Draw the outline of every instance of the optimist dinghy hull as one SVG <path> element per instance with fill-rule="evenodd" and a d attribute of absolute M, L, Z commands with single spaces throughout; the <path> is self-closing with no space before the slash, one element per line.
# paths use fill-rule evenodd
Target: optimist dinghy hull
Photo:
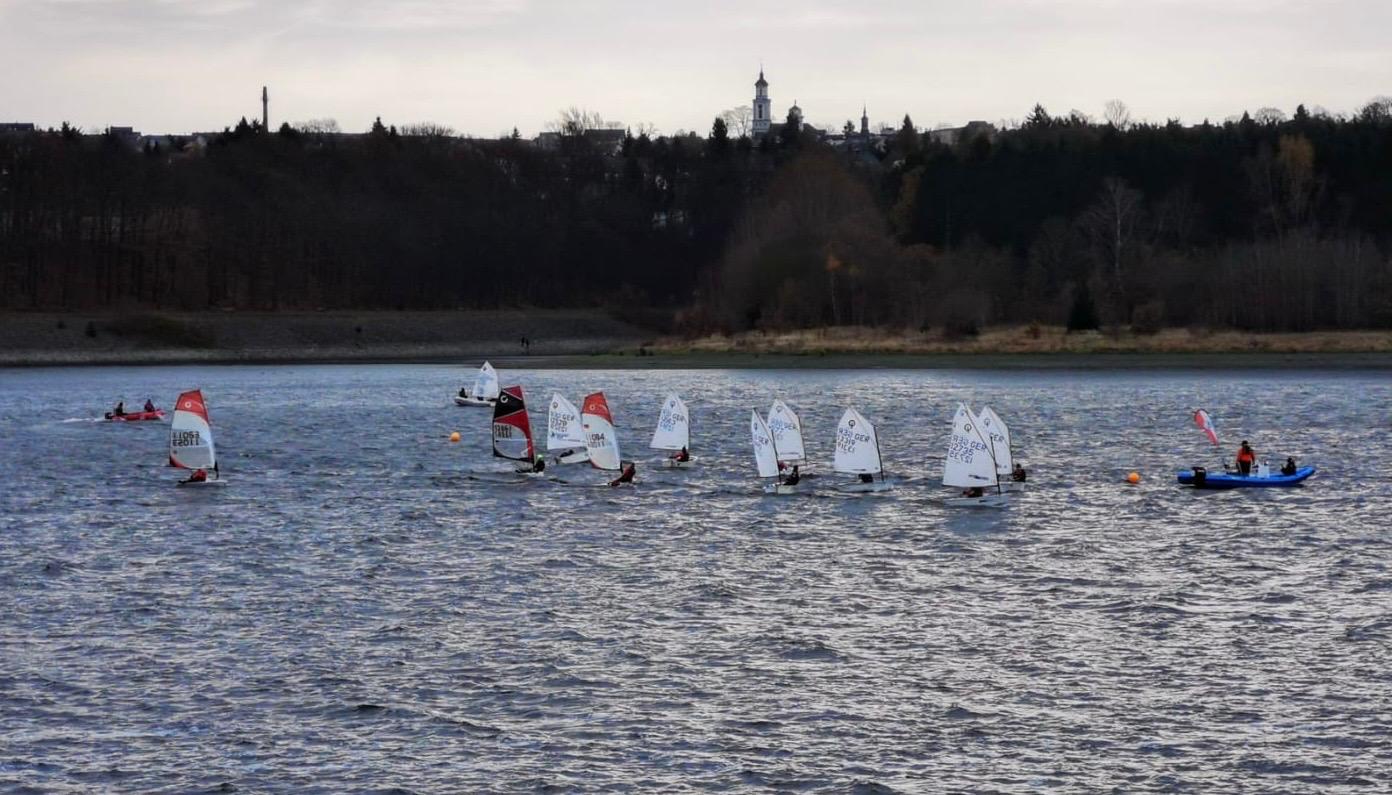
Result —
<path fill-rule="evenodd" d="M 804 493 L 800 484 L 791 485 L 783 484 L 768 484 L 763 487 L 764 494 L 775 496 L 790 496 Z"/>
<path fill-rule="evenodd" d="M 572 450 L 561 454 L 555 458 L 555 462 L 562 465 L 569 464 L 589 463 L 590 457 L 587 450 Z"/>
<path fill-rule="evenodd" d="M 463 397 L 455 396 L 454 401 L 457 406 L 466 407 L 480 407 L 491 408 L 495 406 L 496 400 L 481 399 L 470 397 Z"/>
<path fill-rule="evenodd" d="M 1008 506 L 1009 502 L 1008 497 L 1002 494 L 990 494 L 980 497 L 951 497 L 944 499 L 945 507 L 962 508 L 1002 508 Z"/>
<path fill-rule="evenodd" d="M 669 458 L 664 460 L 663 467 L 669 469 L 691 469 L 695 461 L 694 458 L 684 461 L 679 461 Z"/>
<path fill-rule="evenodd" d="M 178 487 L 200 488 L 205 487 L 219 487 L 225 484 L 225 480 L 220 479 L 210 479 L 202 481 L 194 481 L 182 480 L 175 482 Z"/>
<path fill-rule="evenodd" d="M 1178 484 L 1204 489 L 1223 490 L 1241 488 L 1289 487 L 1298 485 L 1315 473 L 1314 466 L 1299 467 L 1293 475 L 1272 474 L 1267 476 L 1247 475 L 1232 473 L 1210 473 L 1201 469 L 1180 471 L 1177 476 Z"/>
<path fill-rule="evenodd" d="M 886 481 L 877 481 L 870 483 L 865 483 L 855 482 L 842 485 L 839 490 L 845 493 L 852 493 L 856 494 L 869 493 L 878 493 L 887 492 L 893 489 L 892 484 Z"/>

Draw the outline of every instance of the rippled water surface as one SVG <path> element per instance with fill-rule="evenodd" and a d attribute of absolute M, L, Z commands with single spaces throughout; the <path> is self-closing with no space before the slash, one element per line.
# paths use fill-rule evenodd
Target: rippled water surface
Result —
<path fill-rule="evenodd" d="M 597 470 L 553 467 L 555 478 L 522 482 L 488 454 L 488 412 L 450 405 L 466 369 L 437 366 L 0 370 L 0 786 L 44 792 L 399 792 L 775 790 L 849 792 L 1032 791 L 1388 791 L 1392 786 L 1392 510 L 1388 376 L 1377 373 L 1046 372 L 504 371 L 503 382 L 524 384 L 539 425 L 548 393 L 608 392 L 626 456 L 640 460 L 638 487 L 611 491 Z M 801 409 L 810 456 L 829 463 L 835 421 L 848 403 L 878 423 L 894 493 L 835 497 L 826 463 L 813 496 L 778 499 L 758 495 L 747 429 L 748 412 L 778 395 Z M 949 511 L 938 483 L 952 409 L 958 399 L 991 404 L 1012 425 L 1018 453 L 1032 470 L 1030 490 L 1002 512 Z M 87 422 L 112 401 L 170 403 L 179 390 L 201 386 L 210 406 L 227 486 L 179 490 L 165 462 L 167 425 Z M 1223 435 L 1225 456 L 1245 436 L 1275 462 L 1291 453 L 1321 469 L 1303 489 L 1198 494 L 1172 485 L 1176 467 L 1220 463 L 1187 418 L 1190 405 L 1207 406 Z M 646 447 L 662 396 L 683 393 L 696 420 L 692 472 L 654 470 Z M 1121 482 L 1133 468 L 1145 477 L 1139 488 Z"/>

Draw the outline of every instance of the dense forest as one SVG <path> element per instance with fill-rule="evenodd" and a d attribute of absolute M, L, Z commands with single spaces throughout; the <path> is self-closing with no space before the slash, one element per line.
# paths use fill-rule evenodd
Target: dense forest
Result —
<path fill-rule="evenodd" d="M 1038 105 L 1020 124 L 946 143 L 905 121 L 898 133 L 830 145 L 791 123 L 767 139 L 734 138 L 719 118 L 706 137 L 596 136 L 579 124 L 562 125 L 553 148 L 521 139 L 475 140 L 426 126 L 399 130 L 379 123 L 362 136 L 240 123 L 210 140 L 135 147 L 115 135 L 87 136 L 70 129 L 0 135 L 0 309 L 409 309 L 600 306 L 661 319 L 686 332 L 853 324 L 945 329 L 963 335 L 993 323 L 1067 324 L 1071 328 L 1197 326 L 1268 330 L 1392 327 L 1392 101 L 1378 100 L 1350 117 L 1268 111 L 1214 125 L 1098 123 L 1077 114 L 1057 118 Z"/>

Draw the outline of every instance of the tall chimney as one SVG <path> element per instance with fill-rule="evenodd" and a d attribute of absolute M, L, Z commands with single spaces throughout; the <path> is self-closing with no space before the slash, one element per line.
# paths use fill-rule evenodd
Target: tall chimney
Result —
<path fill-rule="evenodd" d="M 267 87 L 263 86 L 262 96 L 263 112 L 263 130 L 269 132 L 268 98 Z"/>

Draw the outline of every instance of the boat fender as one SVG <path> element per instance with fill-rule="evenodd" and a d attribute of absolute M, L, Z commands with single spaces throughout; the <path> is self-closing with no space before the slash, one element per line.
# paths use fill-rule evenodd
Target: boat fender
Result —
<path fill-rule="evenodd" d="M 1203 486 L 1206 482 L 1206 468 L 1202 467 L 1193 467 L 1193 483 L 1197 486 Z"/>

